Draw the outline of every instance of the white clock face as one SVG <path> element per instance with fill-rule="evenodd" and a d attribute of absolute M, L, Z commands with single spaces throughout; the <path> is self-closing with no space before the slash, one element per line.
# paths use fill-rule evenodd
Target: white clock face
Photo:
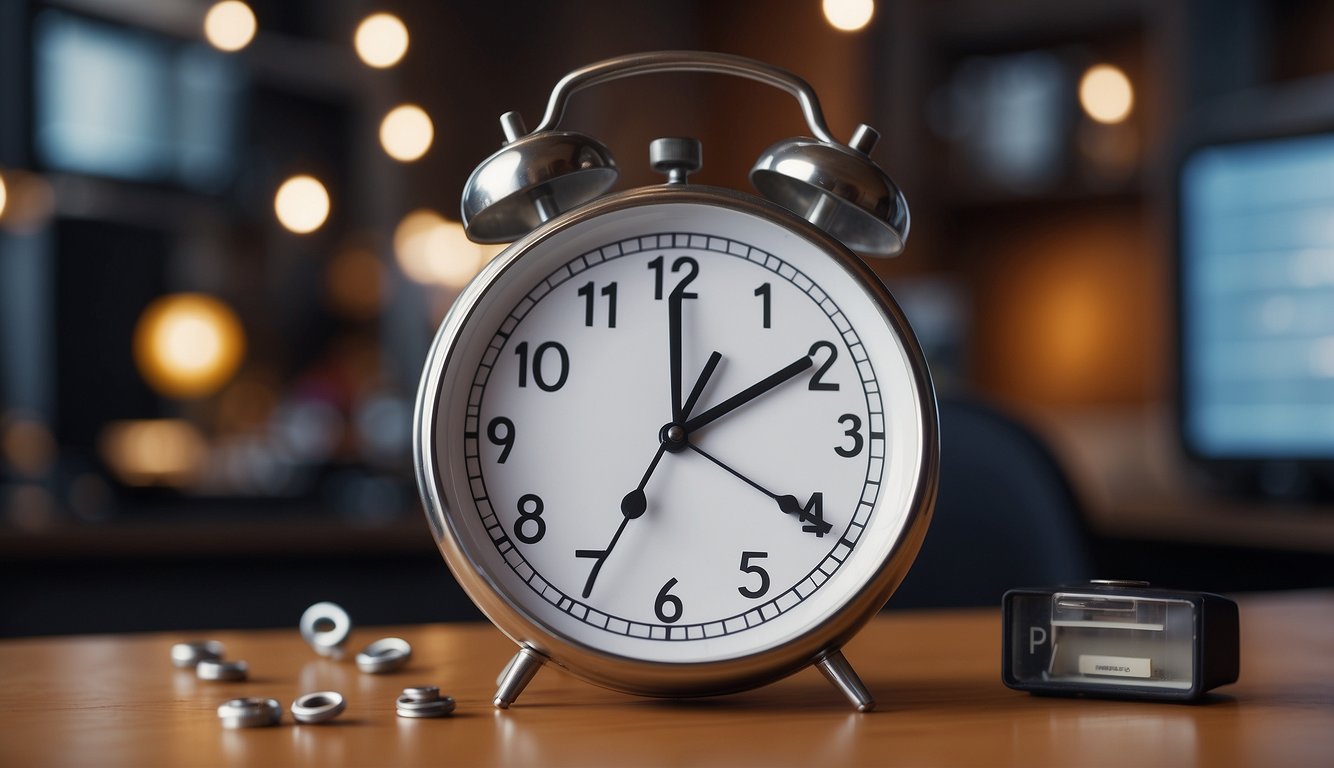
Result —
<path fill-rule="evenodd" d="M 924 454 L 923 392 L 899 327 L 846 267 L 815 242 L 752 212 L 720 205 L 667 203 L 623 208 L 580 222 L 536 243 L 461 302 L 471 310 L 447 321 L 443 333 L 457 331 L 429 429 L 450 527 L 473 563 L 505 600 L 545 630 L 580 644 L 632 659 L 697 663 L 735 658 L 783 644 L 829 620 L 882 569 L 915 512 Z"/>

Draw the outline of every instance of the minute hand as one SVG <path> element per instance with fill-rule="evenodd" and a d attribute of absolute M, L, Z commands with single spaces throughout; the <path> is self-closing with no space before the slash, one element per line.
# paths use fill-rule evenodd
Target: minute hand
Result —
<path fill-rule="evenodd" d="M 813 361 L 810 356 L 804 356 L 724 401 L 685 422 L 683 428 L 687 434 L 705 426 L 812 367 Z"/>

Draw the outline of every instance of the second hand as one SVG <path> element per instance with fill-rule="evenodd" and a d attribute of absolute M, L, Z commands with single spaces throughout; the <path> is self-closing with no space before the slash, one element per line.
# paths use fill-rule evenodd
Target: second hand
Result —
<path fill-rule="evenodd" d="M 803 524 L 803 531 L 813 533 L 819 538 L 832 531 L 832 525 L 824 521 L 822 511 L 822 494 L 813 495 L 812 502 L 803 507 L 794 496 L 776 494 L 692 443 L 688 443 L 688 447 L 711 462 L 775 501 L 781 512 L 797 516 Z"/>
<path fill-rule="evenodd" d="M 643 515 L 647 508 L 647 500 L 643 490 L 666 450 L 667 442 L 661 442 L 657 451 L 638 486 L 623 497 L 620 508 L 623 518 L 607 547 L 601 550 L 575 550 L 575 557 L 595 559 L 595 563 L 586 582 L 582 595 L 585 600 L 589 597 L 601 568 L 619 540 L 629 521 Z"/>
<path fill-rule="evenodd" d="M 575 550 L 575 557 L 595 559 L 595 563 L 586 582 L 582 595 L 585 600 L 590 596 L 594 585 L 602 567 L 613 550 L 630 521 L 643 515 L 647 508 L 647 500 L 644 489 L 670 443 L 667 439 L 661 439 L 658 449 L 636 488 L 626 494 L 621 501 L 620 508 L 623 518 L 607 547 L 600 550 Z M 722 359 L 721 354 L 715 351 L 711 355 L 683 407 L 682 418 L 687 417 L 701 395 L 709 379 Z"/>

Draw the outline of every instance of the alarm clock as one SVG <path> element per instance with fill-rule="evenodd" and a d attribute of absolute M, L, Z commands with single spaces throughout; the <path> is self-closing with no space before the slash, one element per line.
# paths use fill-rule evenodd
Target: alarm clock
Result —
<path fill-rule="evenodd" d="M 874 701 L 840 649 L 885 603 L 909 569 L 925 534 L 936 494 L 939 458 L 936 401 L 922 350 L 896 301 L 858 255 L 895 256 L 908 238 L 909 212 L 902 193 L 868 155 L 878 135 L 862 125 L 846 145 L 832 138 L 811 86 L 787 71 L 742 57 L 705 52 L 660 52 L 612 58 L 571 72 L 555 86 L 542 122 L 530 133 L 515 112 L 501 116 L 505 144 L 473 171 L 462 194 L 463 221 L 472 240 L 511 243 L 461 293 L 439 328 L 426 362 L 415 407 L 414 462 L 430 528 L 453 575 L 482 612 L 519 646 L 498 682 L 494 706 L 507 709 L 543 664 L 553 663 L 594 684 L 635 694 L 666 697 L 723 694 L 762 685 L 814 664 L 862 711 Z M 592 137 L 558 127 L 571 94 L 617 78 L 675 72 L 737 76 L 780 88 L 795 97 L 814 137 L 781 140 L 763 153 L 750 176 L 760 196 L 689 183 L 703 152 L 694 139 L 662 138 L 651 143 L 648 162 L 667 177 L 661 185 L 611 193 L 618 172 L 610 151 Z"/>

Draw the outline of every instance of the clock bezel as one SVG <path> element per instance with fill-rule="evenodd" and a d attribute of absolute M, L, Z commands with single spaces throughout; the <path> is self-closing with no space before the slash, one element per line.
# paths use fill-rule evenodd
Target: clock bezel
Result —
<path fill-rule="evenodd" d="M 441 325 L 427 357 L 414 415 L 414 456 L 419 486 L 429 525 L 450 571 L 479 609 L 511 639 L 589 682 L 630 693 L 659 696 L 685 696 L 717 694 L 749 689 L 784 677 L 839 649 L 883 606 L 906 574 L 920 548 L 934 507 L 939 471 L 939 432 L 934 389 L 922 350 L 896 301 L 867 265 L 836 239 L 777 205 L 729 189 L 675 184 L 634 189 L 602 198 L 553 219 L 516 242 L 494 259 L 458 297 Z M 510 601 L 488 572 L 469 551 L 448 510 L 465 507 L 438 468 L 437 429 L 442 391 L 461 339 L 484 296 L 524 255 L 550 238 L 589 219 L 625 209 L 672 203 L 691 203 L 728 208 L 770 220 L 810 242 L 840 263 L 900 337 L 919 399 L 918 413 L 922 440 L 916 486 L 899 538 L 874 573 L 828 620 L 784 642 L 744 656 L 707 662 L 662 662 L 620 656 L 569 638 Z"/>

